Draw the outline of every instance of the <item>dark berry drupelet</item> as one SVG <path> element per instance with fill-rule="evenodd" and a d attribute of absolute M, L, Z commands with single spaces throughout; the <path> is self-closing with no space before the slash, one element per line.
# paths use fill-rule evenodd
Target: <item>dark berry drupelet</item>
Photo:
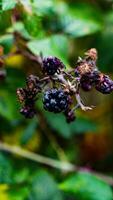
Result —
<path fill-rule="evenodd" d="M 109 77 L 109 76 L 102 74 L 100 74 L 100 75 L 96 81 L 96 88 L 95 86 L 96 90 L 97 90 L 102 93 L 105 94 L 110 94 L 113 90 L 113 82 Z"/>
<path fill-rule="evenodd" d="M 25 106 L 23 106 L 20 111 L 21 114 L 24 115 L 25 118 L 29 118 L 30 119 L 34 117 L 36 113 L 36 109 L 35 111 L 34 107 L 27 105 Z"/>
<path fill-rule="evenodd" d="M 43 70 L 46 74 L 47 72 L 47 75 L 53 75 L 59 70 L 65 67 L 63 63 L 58 59 L 58 58 L 50 56 L 43 59 Z"/>
<path fill-rule="evenodd" d="M 81 88 L 85 91 L 90 91 L 97 80 L 99 75 L 97 74 L 100 72 L 96 71 L 94 71 L 90 73 L 87 73 L 81 76 L 80 83 Z"/>
<path fill-rule="evenodd" d="M 67 110 L 66 110 L 64 114 L 65 114 L 66 119 L 67 123 L 69 123 L 73 122 L 76 118 L 74 111 L 70 109 L 69 109 Z"/>
<path fill-rule="evenodd" d="M 58 113 L 59 113 L 66 110 L 68 106 L 68 95 L 61 89 L 57 89 L 53 88 L 55 89 L 51 89 L 45 92 L 44 95 L 43 99 L 43 103 L 45 110 L 47 110 L 51 112 Z"/>

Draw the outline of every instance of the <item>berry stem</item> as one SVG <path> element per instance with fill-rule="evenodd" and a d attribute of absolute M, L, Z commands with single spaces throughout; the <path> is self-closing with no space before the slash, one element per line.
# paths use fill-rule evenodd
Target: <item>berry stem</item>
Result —
<path fill-rule="evenodd" d="M 68 85 L 68 83 L 64 77 L 63 74 L 59 74 L 59 76 L 57 73 L 56 78 L 57 76 L 57 80 L 66 85 Z"/>
<path fill-rule="evenodd" d="M 84 105 L 83 104 L 80 97 L 79 93 L 76 93 L 75 95 L 77 102 L 83 111 L 92 110 L 92 108 Z"/>

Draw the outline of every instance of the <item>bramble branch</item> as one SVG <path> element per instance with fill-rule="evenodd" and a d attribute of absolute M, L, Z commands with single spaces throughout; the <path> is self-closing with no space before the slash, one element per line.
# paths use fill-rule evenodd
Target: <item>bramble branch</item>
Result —
<path fill-rule="evenodd" d="M 36 154 L 32 152 L 25 150 L 18 146 L 12 146 L 8 144 L 0 142 L 0 149 L 1 151 L 5 151 L 10 153 L 19 155 L 20 156 L 35 162 L 50 166 L 51 167 L 62 170 L 62 171 L 69 172 L 86 171 L 86 167 L 79 167 L 75 165 L 70 163 L 71 162 L 64 162 L 57 160 L 52 159 L 38 154 Z M 113 178 L 109 176 L 101 174 L 101 173 L 89 170 L 87 170 L 88 171 L 92 174 L 96 176 L 100 179 L 107 183 L 108 184 L 112 186 L 113 186 Z"/>

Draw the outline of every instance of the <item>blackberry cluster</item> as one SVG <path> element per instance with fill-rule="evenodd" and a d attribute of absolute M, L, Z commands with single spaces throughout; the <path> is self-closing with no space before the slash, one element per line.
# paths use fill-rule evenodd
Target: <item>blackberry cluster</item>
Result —
<path fill-rule="evenodd" d="M 110 78 L 109 76 L 103 74 L 98 71 L 96 71 L 89 73 L 85 74 L 82 76 L 81 76 L 80 80 L 80 84 L 81 88 L 85 91 L 90 91 L 92 88 L 94 86 L 96 90 L 104 94 L 110 94 L 113 90 L 113 82 Z"/>
<path fill-rule="evenodd" d="M 44 94 L 43 100 L 43 104 L 45 109 L 51 112 L 58 113 L 59 113 L 66 110 L 68 107 L 68 96 L 62 89 L 58 89 L 55 88 L 47 90 Z"/>
<path fill-rule="evenodd" d="M 89 49 L 85 54 L 84 58 L 79 58 L 77 62 L 77 67 L 73 70 L 65 72 L 64 69 L 64 65 L 58 58 L 50 56 L 43 59 L 41 66 L 45 76 L 40 79 L 36 76 L 30 75 L 27 79 L 25 88 L 21 88 L 17 89 L 17 93 L 19 101 L 23 105 L 19 112 L 27 118 L 33 118 L 36 113 L 35 103 L 37 99 L 37 94 L 42 91 L 43 97 L 43 105 L 44 109 L 50 112 L 57 113 L 63 112 L 66 118 L 66 121 L 69 123 L 76 119 L 75 112 L 74 112 L 77 108 L 81 107 L 82 110 L 91 110 L 92 108 L 84 105 L 80 96 L 79 89 L 81 88 L 85 91 L 90 91 L 94 87 L 98 91 L 104 94 L 110 94 L 113 90 L 113 81 L 106 75 L 101 73 L 98 69 L 96 65 L 97 57 L 97 53 L 96 49 Z M 75 101 L 74 100 L 76 97 L 77 104 L 73 105 Z M 56 74 L 57 72 L 57 76 L 53 76 Z"/>
<path fill-rule="evenodd" d="M 110 94 L 113 90 L 113 82 L 109 77 L 109 76 L 102 74 L 100 74 L 98 80 L 97 78 L 96 88 L 95 86 L 96 90 L 97 90 L 102 93 L 105 94 Z"/>
<path fill-rule="evenodd" d="M 105 75 L 100 72 L 96 66 L 97 54 L 97 53 L 96 49 L 90 49 L 85 53 L 85 57 L 83 59 L 81 58 L 78 59 L 77 63 L 77 67 L 75 69 L 75 74 L 80 80 L 80 87 L 85 91 L 89 91 L 91 90 L 93 86 L 100 92 L 104 94 L 108 94 L 112 92 L 113 90 L 113 81 L 108 77 L 110 76 Z"/>
<path fill-rule="evenodd" d="M 43 59 L 43 70 L 46 74 L 51 76 L 55 74 L 57 72 L 59 72 L 57 71 L 65 67 L 63 63 L 56 57 L 49 56 L 49 57 Z"/>
<path fill-rule="evenodd" d="M 26 88 L 21 88 L 17 89 L 17 95 L 19 100 L 22 105 L 22 108 L 20 109 L 20 113 L 26 117 L 26 118 L 30 118 L 34 117 L 34 116 L 36 113 L 35 105 L 36 97 L 37 94 L 40 90 L 39 84 L 39 80 L 38 77 L 31 75 L 27 78 L 26 82 L 26 86 L 27 84 Z"/>

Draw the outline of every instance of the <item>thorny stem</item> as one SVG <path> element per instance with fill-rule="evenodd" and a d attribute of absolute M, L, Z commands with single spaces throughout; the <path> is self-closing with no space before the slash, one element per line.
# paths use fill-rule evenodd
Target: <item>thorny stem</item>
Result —
<path fill-rule="evenodd" d="M 86 171 L 86 168 L 75 166 L 75 165 L 68 162 L 64 162 L 57 160 L 52 159 L 38 154 L 36 154 L 32 152 L 25 150 L 18 146 L 12 146 L 8 144 L 0 142 L 0 149 L 1 151 L 5 151 L 10 153 L 20 155 L 20 156 L 35 162 L 50 166 L 54 168 L 62 170 L 66 172 L 73 172 Z M 107 183 L 108 184 L 112 186 L 113 186 L 113 178 L 109 176 L 102 174 L 98 172 L 87 170 L 88 171 L 92 174 L 96 176 L 100 179 Z"/>

